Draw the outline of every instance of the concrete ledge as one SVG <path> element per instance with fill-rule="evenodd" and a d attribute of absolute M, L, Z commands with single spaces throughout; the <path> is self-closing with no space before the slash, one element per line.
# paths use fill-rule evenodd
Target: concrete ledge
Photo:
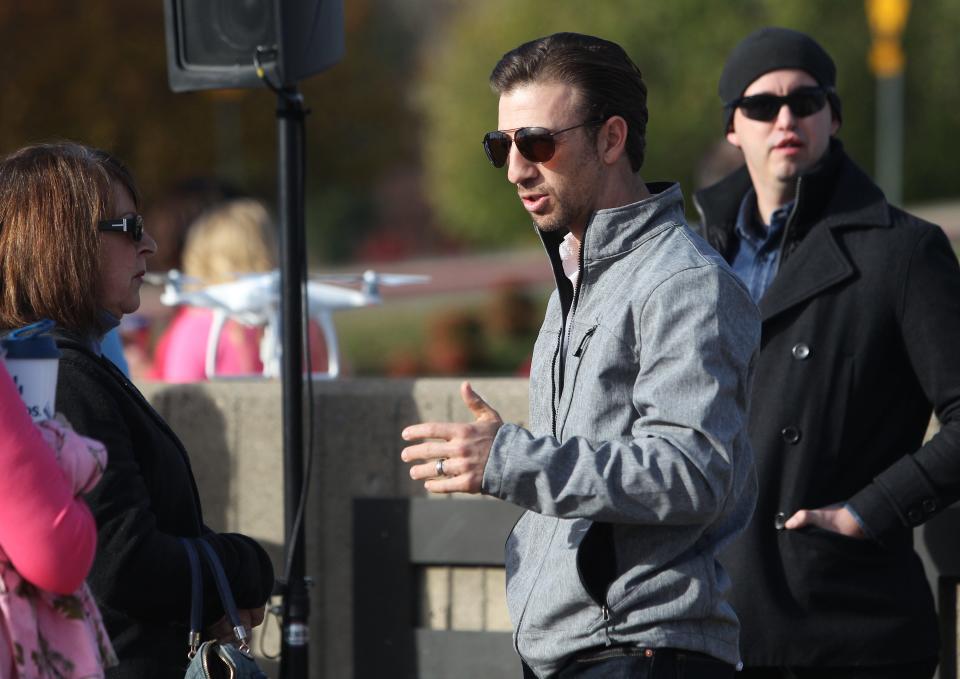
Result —
<path fill-rule="evenodd" d="M 469 421 L 473 418 L 459 397 L 460 379 L 395 380 L 391 379 L 347 379 L 314 382 L 314 457 L 306 520 L 307 573 L 316 583 L 311 595 L 311 677 L 346 678 L 353 677 L 353 622 L 352 505 L 354 498 L 391 498 L 424 496 L 422 484 L 413 482 L 398 455 L 405 445 L 399 434 L 404 427 L 420 421 Z M 283 515 L 282 406 L 278 381 L 234 380 L 194 385 L 141 384 L 141 390 L 182 439 L 189 453 L 202 497 L 206 523 L 219 531 L 241 531 L 265 543 L 279 575 L 282 571 Z M 505 421 L 524 423 L 527 416 L 527 383 L 526 379 L 471 379 L 474 388 L 498 410 Z M 473 610 L 500 630 L 506 617 L 502 588 L 464 588 L 474 600 L 456 606 L 457 611 Z M 278 652 L 278 635 L 275 629 L 266 629 L 267 653 Z M 493 584 L 503 583 L 502 574 L 486 574 Z M 433 598 L 445 596 L 438 591 Z"/>
<path fill-rule="evenodd" d="M 353 676 L 354 623 L 353 504 L 356 498 L 414 498 L 425 494 L 420 483 L 413 482 L 399 456 L 404 445 L 399 432 L 407 425 L 421 421 L 469 421 L 473 418 L 459 398 L 459 379 L 347 379 L 314 382 L 313 462 L 306 520 L 307 574 L 313 578 L 310 657 L 311 677 L 345 679 Z M 142 391 L 182 439 L 189 452 L 203 501 L 206 523 L 219 531 L 241 531 L 265 543 L 279 575 L 282 571 L 283 513 L 282 407 L 279 381 L 245 380 L 193 385 L 142 384 Z M 496 632 L 509 628 L 503 597 L 504 583 L 502 568 L 424 567 L 418 638 L 432 639 L 431 630 L 460 631 L 463 648 L 498 642 Z M 949 509 L 914 534 L 934 591 L 950 591 L 943 604 L 960 606 L 955 588 L 960 576 L 960 547 L 955 539 L 960 525 L 960 508 Z M 505 420 L 524 424 L 527 416 L 527 379 L 506 378 L 472 380 L 474 386 Z M 958 653 L 956 610 L 943 615 L 949 652 Z M 444 676 L 440 667 L 445 656 L 434 650 L 419 659 L 430 676 Z M 268 654 L 279 651 L 279 636 L 273 621 L 261 626 Z M 494 632 L 488 639 L 483 637 L 463 630 Z M 276 677 L 275 664 L 264 662 L 265 669 Z"/>

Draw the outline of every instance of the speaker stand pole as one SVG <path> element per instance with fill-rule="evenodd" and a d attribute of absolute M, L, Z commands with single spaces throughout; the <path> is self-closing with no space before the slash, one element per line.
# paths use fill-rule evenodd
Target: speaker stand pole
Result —
<path fill-rule="evenodd" d="M 282 638 L 280 669 L 280 679 L 304 679 L 308 678 L 309 595 L 305 578 L 304 521 L 295 526 L 303 484 L 303 371 L 302 367 L 303 291 L 302 285 L 305 254 L 305 166 L 304 121 L 306 113 L 301 93 L 293 86 L 278 90 L 277 110 L 278 130 L 278 200 L 280 224 L 282 362 L 281 366 L 283 409 L 285 563 L 289 570 L 283 583 Z"/>

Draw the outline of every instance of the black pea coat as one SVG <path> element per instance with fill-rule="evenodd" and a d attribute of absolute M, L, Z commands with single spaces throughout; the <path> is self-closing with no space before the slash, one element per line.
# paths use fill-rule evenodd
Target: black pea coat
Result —
<path fill-rule="evenodd" d="M 237 534 L 215 534 L 203 524 L 200 501 L 186 452 L 178 438 L 138 391 L 107 359 L 95 355 L 82 343 L 64 336 L 57 340 L 63 356 L 59 365 L 57 407 L 80 433 L 103 441 L 110 455 L 105 473 L 97 486 L 86 498 L 96 518 L 98 529 L 97 555 L 88 579 L 121 664 L 106 674 L 111 679 L 182 679 L 185 670 L 190 600 L 190 562 L 176 537 L 205 536 L 220 555 L 239 608 L 256 608 L 266 603 L 274 583 L 272 565 L 265 551 L 253 539 Z M 223 615 L 212 577 L 205 571 L 204 624 L 209 626 Z"/>
<path fill-rule="evenodd" d="M 931 594 L 912 544 L 912 529 L 960 498 L 960 268 L 943 230 L 889 205 L 880 191 L 834 142 L 821 164 L 799 180 L 796 205 L 786 227 L 778 273 L 759 304 L 762 318 L 761 350 L 755 375 L 750 422 L 760 493 L 753 521 L 721 558 L 733 581 L 732 602 L 742 622 L 741 646 L 746 665 L 813 667 L 892 664 L 931 658 L 938 654 L 938 630 Z M 707 239 L 730 260 L 735 252 L 733 229 L 739 205 L 751 182 L 745 168 L 696 195 Z M 859 540 L 816 528 L 784 530 L 781 523 L 799 509 L 817 508 L 846 502 L 862 520 L 871 539 Z M 932 408 L 942 424 L 939 434 L 921 447 Z"/>

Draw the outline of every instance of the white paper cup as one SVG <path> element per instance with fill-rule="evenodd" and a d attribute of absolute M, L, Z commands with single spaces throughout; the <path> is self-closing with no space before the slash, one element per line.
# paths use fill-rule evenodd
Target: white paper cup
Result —
<path fill-rule="evenodd" d="M 5 353 L 4 362 L 33 420 L 38 421 L 55 417 L 55 400 L 60 353 L 52 336 L 45 333 L 53 327 L 53 321 L 43 320 L 12 332 L 0 341 L 0 345 Z"/>
<path fill-rule="evenodd" d="M 55 414 L 55 400 L 59 362 L 56 358 L 50 359 L 14 359 L 7 357 L 6 362 L 7 369 L 14 381 L 32 419 L 36 421 L 52 418 Z"/>

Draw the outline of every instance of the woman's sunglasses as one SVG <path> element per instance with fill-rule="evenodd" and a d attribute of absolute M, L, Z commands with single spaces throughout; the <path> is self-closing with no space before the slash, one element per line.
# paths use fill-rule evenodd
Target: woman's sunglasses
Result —
<path fill-rule="evenodd" d="M 771 94 L 760 94 L 743 97 L 732 102 L 730 106 L 741 110 L 746 117 L 752 120 L 767 122 L 773 121 L 778 116 L 782 106 L 787 105 L 792 114 L 798 118 L 803 118 L 818 112 L 824 108 L 828 97 L 827 93 L 822 87 L 802 87 L 784 96 L 779 96 Z"/>
<path fill-rule="evenodd" d="M 128 234 L 134 242 L 138 242 L 142 239 L 144 222 L 142 215 L 137 214 L 132 216 L 108 220 L 98 221 L 98 227 L 99 231 L 119 232 Z"/>
<path fill-rule="evenodd" d="M 554 132 L 542 127 L 521 127 L 514 130 L 498 131 L 492 131 L 485 134 L 483 140 L 483 146 L 487 156 L 493 166 L 498 168 L 503 167 L 508 159 L 511 143 L 515 143 L 520 154 L 526 159 L 535 163 L 542 163 L 550 160 L 554 155 L 556 148 L 555 136 L 568 131 L 582 127 L 604 123 L 604 119 L 595 119 Z"/>

